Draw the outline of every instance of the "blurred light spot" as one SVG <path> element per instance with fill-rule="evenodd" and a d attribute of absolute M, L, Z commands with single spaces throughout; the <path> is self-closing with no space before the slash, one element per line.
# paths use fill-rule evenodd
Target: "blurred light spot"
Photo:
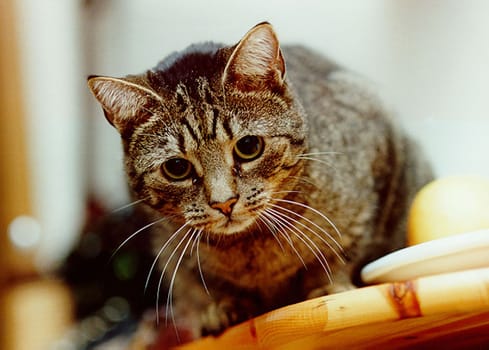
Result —
<path fill-rule="evenodd" d="M 95 315 L 85 319 L 80 323 L 81 336 L 85 342 L 90 342 L 95 341 L 102 337 L 107 330 L 108 326 L 106 322 L 99 316 Z"/>
<path fill-rule="evenodd" d="M 8 230 L 8 235 L 10 240 L 15 247 L 19 249 L 26 250 L 34 248 L 39 245 L 41 238 L 41 226 L 39 222 L 35 219 L 29 216 L 19 216 L 10 223 Z"/>
<path fill-rule="evenodd" d="M 129 315 L 130 308 L 128 303 L 126 299 L 119 297 L 112 297 L 106 302 L 103 308 L 103 313 L 107 319 L 111 322 L 115 323 L 120 322 L 127 318 Z"/>
<path fill-rule="evenodd" d="M 71 340 L 69 339 L 61 339 L 56 341 L 51 345 L 52 350 L 77 350 L 76 344 Z"/>
<path fill-rule="evenodd" d="M 118 279 L 122 281 L 126 281 L 132 279 L 135 275 L 137 271 L 137 258 L 134 254 L 128 253 L 123 254 L 119 254 L 114 260 L 113 267 L 115 275 Z"/>
<path fill-rule="evenodd" d="M 95 338 L 99 338 L 105 334 L 109 327 L 106 321 L 101 317 L 93 317 L 92 320 L 92 326 L 94 337 Z"/>

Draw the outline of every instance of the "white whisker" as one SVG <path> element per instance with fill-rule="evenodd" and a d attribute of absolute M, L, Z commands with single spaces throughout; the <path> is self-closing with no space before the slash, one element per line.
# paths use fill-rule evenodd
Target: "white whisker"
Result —
<path fill-rule="evenodd" d="M 314 156 L 331 155 L 342 155 L 346 154 L 343 152 L 327 151 L 325 152 L 317 152 L 303 153 L 298 155 L 299 157 L 302 156 Z"/>
<path fill-rule="evenodd" d="M 323 160 L 311 157 L 300 156 L 296 157 L 303 160 L 308 160 L 317 162 L 323 164 L 336 170 L 337 170 L 331 163 Z"/>
<path fill-rule="evenodd" d="M 170 219 L 168 217 L 164 217 L 159 219 L 144 226 L 136 231 L 123 241 L 116 249 L 112 254 L 109 260 L 109 261 L 113 259 L 116 254 L 121 250 L 124 245 L 137 235 L 142 232 L 146 229 L 152 226 L 168 219 Z"/>
<path fill-rule="evenodd" d="M 298 182 L 302 182 L 303 183 L 314 187 L 320 190 L 320 189 L 316 183 L 315 183 L 311 180 L 307 178 L 300 176 L 290 176 L 290 178 L 298 180 Z"/>
<path fill-rule="evenodd" d="M 166 319 L 168 319 L 168 310 L 170 310 L 170 316 L 178 339 L 179 335 L 176 325 L 174 312 L 173 307 L 173 288 L 176 276 L 181 263 L 189 246 L 194 240 L 195 237 L 198 237 L 199 231 L 193 229 L 191 234 L 187 242 L 182 250 L 178 259 L 171 278 L 167 296 L 166 309 Z M 184 239 L 187 237 L 185 235 Z"/>
<path fill-rule="evenodd" d="M 291 210 L 283 207 L 279 205 L 269 203 L 267 204 L 273 207 L 282 210 L 288 213 L 296 216 L 304 220 L 308 223 L 312 225 L 329 238 L 335 245 L 338 250 L 342 253 L 344 253 L 343 247 L 330 235 L 330 233 L 314 222 L 306 217 Z M 286 217 L 302 227 L 306 229 L 317 237 L 330 248 L 342 263 L 345 263 L 344 259 L 332 245 L 323 237 L 319 233 L 315 231 L 310 227 L 301 222 L 300 221 L 289 216 Z M 275 212 L 275 210 L 269 209 Z"/>
<path fill-rule="evenodd" d="M 270 214 L 277 218 L 277 220 L 281 221 L 290 231 L 290 232 L 294 233 L 297 238 L 308 248 L 315 257 L 322 267 L 325 272 L 331 283 L 331 269 L 327 260 L 321 250 L 313 240 L 287 220 L 290 218 L 276 211 L 272 211 L 271 209 L 268 209 Z"/>
<path fill-rule="evenodd" d="M 147 278 L 145 283 L 144 292 L 146 292 L 147 288 L 148 287 L 150 278 L 159 258 L 162 253 L 170 244 L 180 233 L 184 228 L 188 226 L 188 224 L 186 223 L 183 225 L 171 235 L 158 252 L 152 264 L 148 273 Z"/>
<path fill-rule="evenodd" d="M 298 159 L 314 161 L 327 165 L 327 166 L 332 168 L 335 170 L 337 170 L 332 163 L 328 162 L 324 159 L 320 159 L 319 157 L 324 156 L 340 155 L 344 155 L 344 153 L 342 152 L 338 152 L 331 151 L 327 152 L 317 152 L 305 153 L 297 155 Z"/>
<path fill-rule="evenodd" d="M 203 230 L 200 230 L 198 235 L 196 239 L 198 241 L 196 251 L 197 249 L 197 262 L 198 266 L 199 274 L 205 290 L 208 295 L 210 296 L 210 293 L 205 280 L 203 273 L 201 264 L 199 248 L 200 246 L 201 237 L 203 233 Z"/>
<path fill-rule="evenodd" d="M 150 198 L 149 196 L 132 202 L 115 209 L 112 210 L 111 213 L 115 213 L 123 210 L 136 205 Z"/>
<path fill-rule="evenodd" d="M 310 210 L 315 213 L 321 217 L 331 225 L 337 234 L 340 239 L 342 237 L 341 233 L 334 223 L 324 214 L 316 209 L 308 205 L 299 202 L 283 199 L 273 198 L 269 198 L 272 200 L 276 201 L 290 204 L 302 207 L 306 209 Z"/>
<path fill-rule="evenodd" d="M 282 244 L 278 236 L 277 237 L 277 233 L 279 234 L 280 232 L 273 223 L 274 222 L 270 222 L 268 218 L 265 216 L 260 216 L 257 218 L 258 222 L 259 222 L 263 223 L 267 228 L 279 245 L 283 253 L 284 252 L 285 252 L 284 246 Z"/>
<path fill-rule="evenodd" d="M 183 237 L 178 243 L 177 245 L 173 250 L 166 262 L 163 269 L 162 269 L 157 288 L 156 305 L 156 319 L 159 320 L 159 309 L 158 309 L 160 294 L 162 282 L 167 268 L 171 260 L 185 240 L 194 229 L 190 228 L 189 228 Z M 178 230 L 180 230 L 185 226 L 188 224 L 186 223 Z M 167 322 L 167 319 L 164 321 Z M 161 250 L 162 251 L 165 249 Z"/>
<path fill-rule="evenodd" d="M 293 190 L 285 190 L 283 191 L 274 191 L 269 193 L 272 194 L 285 194 L 296 193 L 300 193 L 303 191 Z"/>
<path fill-rule="evenodd" d="M 193 253 L 196 248 L 198 241 L 197 239 L 194 239 L 191 247 L 190 248 L 190 254 L 189 252 L 190 257 L 193 257 Z M 197 232 L 199 232 L 196 237 L 200 237 L 200 234 L 203 230 L 204 229 L 201 229 Z"/>
<path fill-rule="evenodd" d="M 268 212 L 268 209 L 266 209 L 263 214 L 263 215 L 268 217 L 269 221 L 270 220 L 281 229 L 279 232 L 286 240 L 289 245 L 293 251 L 297 256 L 306 270 L 307 270 L 307 265 L 300 254 L 297 250 L 293 243 L 292 239 L 286 234 L 287 228 L 281 220 L 277 218 L 271 213 Z"/>

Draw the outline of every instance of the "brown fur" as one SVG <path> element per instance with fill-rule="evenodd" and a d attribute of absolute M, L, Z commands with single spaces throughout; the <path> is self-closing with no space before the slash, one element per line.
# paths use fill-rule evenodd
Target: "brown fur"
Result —
<path fill-rule="evenodd" d="M 268 22 L 252 28 L 237 45 L 230 47 L 210 43 L 192 46 L 182 53 L 172 55 L 146 74 L 123 78 L 93 77 L 89 79 L 90 88 L 103 107 L 107 118 L 121 133 L 129 183 L 135 199 L 144 199 L 143 208 L 154 221 L 169 217 L 150 227 L 154 240 L 151 248 L 158 254 L 159 266 L 168 275 L 173 316 L 190 318 L 196 334 L 219 331 L 232 324 L 274 308 L 320 294 L 351 288 L 357 282 L 358 270 L 365 262 L 404 245 L 405 214 L 416 190 L 430 179 L 430 172 L 413 145 L 397 128 L 376 97 L 364 87 L 359 78 L 317 54 L 303 47 L 287 47 L 281 50 L 276 35 Z M 250 135 L 262 138 L 265 146 L 261 154 L 251 161 L 242 161 L 233 150 L 238 140 Z M 192 163 L 191 174 L 183 180 L 173 181 L 162 173 L 162 164 L 173 158 L 182 158 Z M 217 208 L 233 208 L 230 217 Z"/>

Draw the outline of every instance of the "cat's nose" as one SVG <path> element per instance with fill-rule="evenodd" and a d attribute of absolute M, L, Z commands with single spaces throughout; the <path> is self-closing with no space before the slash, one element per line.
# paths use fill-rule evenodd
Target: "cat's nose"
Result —
<path fill-rule="evenodd" d="M 224 215 L 229 216 L 231 213 L 235 204 L 238 200 L 238 197 L 232 197 L 227 200 L 223 202 L 215 202 L 210 204 L 210 206 L 214 209 L 221 211 Z"/>

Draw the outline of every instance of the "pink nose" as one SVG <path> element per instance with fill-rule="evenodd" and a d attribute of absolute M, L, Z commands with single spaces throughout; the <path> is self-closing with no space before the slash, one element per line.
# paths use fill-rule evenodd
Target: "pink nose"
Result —
<path fill-rule="evenodd" d="M 212 208 L 220 211 L 225 215 L 229 216 L 231 213 L 235 204 L 238 200 L 238 198 L 237 197 L 234 197 L 230 198 L 224 202 L 215 202 L 210 205 Z"/>

